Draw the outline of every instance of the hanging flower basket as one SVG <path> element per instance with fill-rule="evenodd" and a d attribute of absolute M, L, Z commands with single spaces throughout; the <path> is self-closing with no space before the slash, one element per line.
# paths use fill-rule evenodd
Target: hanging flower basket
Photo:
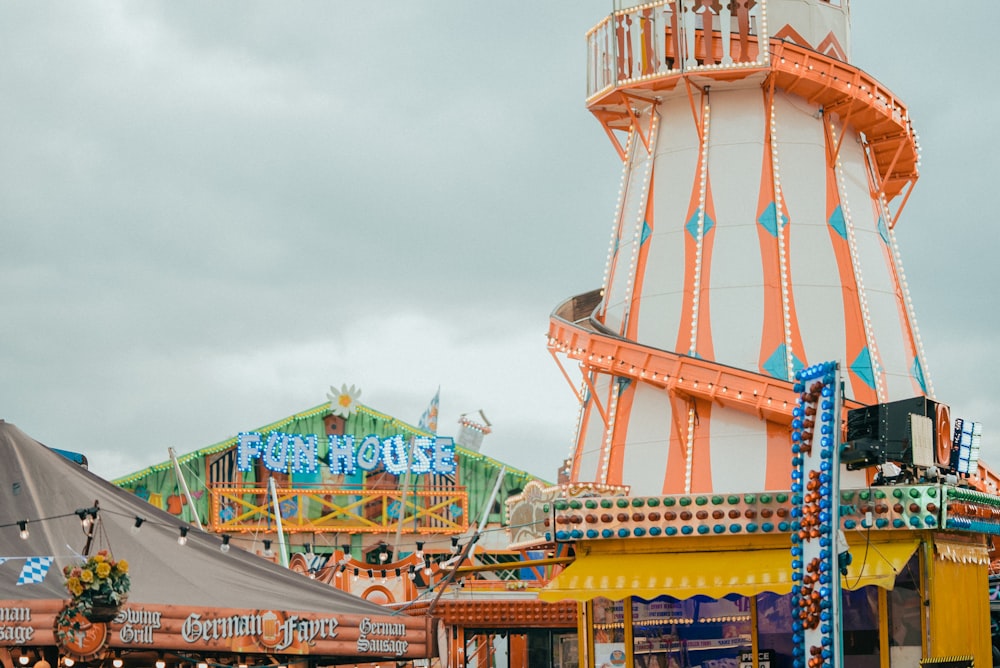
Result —
<path fill-rule="evenodd" d="M 63 571 L 66 581 L 66 587 L 72 597 L 71 607 L 76 608 L 91 622 L 105 622 L 113 620 L 122 606 L 126 603 L 131 584 L 128 572 L 128 564 L 124 559 L 115 561 L 108 550 L 101 550 L 81 565 L 65 567 Z"/>
<path fill-rule="evenodd" d="M 116 601 L 109 597 L 101 596 L 96 596 L 91 599 L 89 611 L 85 611 L 84 614 L 91 622 L 110 622 L 116 617 L 121 608 L 127 601 L 127 594 L 122 596 Z"/>

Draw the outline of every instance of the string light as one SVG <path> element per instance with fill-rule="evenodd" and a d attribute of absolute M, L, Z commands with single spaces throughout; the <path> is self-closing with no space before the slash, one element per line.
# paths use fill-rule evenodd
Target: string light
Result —
<path fill-rule="evenodd" d="M 93 522 L 97 515 L 97 510 L 96 506 L 91 508 L 84 508 L 76 510 L 75 513 L 79 518 L 81 522 L 81 526 L 84 532 L 88 534 L 93 524 Z"/>
<path fill-rule="evenodd" d="M 22 540 L 26 540 L 29 536 L 29 532 L 27 528 L 27 520 L 21 520 L 17 522 L 19 529 L 19 535 Z"/>
<path fill-rule="evenodd" d="M 130 530 L 133 535 L 137 535 L 140 533 L 141 527 L 145 520 L 145 519 L 136 515 L 135 521 L 133 526 Z"/>
<path fill-rule="evenodd" d="M 183 527 L 179 527 L 179 535 L 177 540 L 178 544 L 182 546 L 186 545 L 187 541 L 187 536 L 189 529 L 188 527 Z"/>
<path fill-rule="evenodd" d="M 220 546 L 220 551 L 227 554 L 230 550 L 230 540 L 231 536 L 228 534 L 222 534 L 222 543 Z"/>
<path fill-rule="evenodd" d="M 264 557 L 274 557 L 274 552 L 271 546 L 273 542 L 269 539 L 264 539 L 263 541 L 264 549 L 262 553 Z"/>

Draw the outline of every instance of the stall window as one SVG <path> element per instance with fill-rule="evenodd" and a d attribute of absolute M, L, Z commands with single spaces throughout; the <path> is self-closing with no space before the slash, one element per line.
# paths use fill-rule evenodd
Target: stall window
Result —
<path fill-rule="evenodd" d="M 842 601 L 843 635 L 843 651 L 845 663 L 853 668 L 880 668 L 878 588 L 874 586 L 866 586 L 854 591 L 843 591 Z"/>
<path fill-rule="evenodd" d="M 794 654 L 791 627 L 797 598 L 790 594 L 782 595 L 766 592 L 757 596 L 757 617 L 758 645 L 760 653 L 765 656 L 773 657 L 772 668 L 781 668 L 792 665 Z"/>
<path fill-rule="evenodd" d="M 890 655 L 892 665 L 916 665 L 921 658 L 922 644 L 922 610 L 920 591 L 919 556 L 915 553 L 904 568 L 897 574 L 893 590 L 887 592 Z"/>
<path fill-rule="evenodd" d="M 718 599 L 700 596 L 681 601 L 664 595 L 651 600 L 632 598 L 633 651 L 636 666 L 643 667 L 714 665 L 735 665 L 743 652 L 750 651 L 752 632 L 750 602 L 747 597 L 733 595 Z"/>
<path fill-rule="evenodd" d="M 620 601 L 614 601 L 599 596 L 592 601 L 593 608 L 594 658 L 596 667 L 623 665 L 625 658 L 625 642 L 624 603 Z"/>

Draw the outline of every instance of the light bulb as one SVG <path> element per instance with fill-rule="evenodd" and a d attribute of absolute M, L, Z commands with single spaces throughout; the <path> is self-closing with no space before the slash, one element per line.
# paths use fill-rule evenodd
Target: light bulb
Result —
<path fill-rule="evenodd" d="M 145 519 L 137 516 L 135 519 L 134 525 L 130 529 L 132 535 L 139 535 L 142 525 Z"/>
<path fill-rule="evenodd" d="M 222 543 L 220 546 L 220 550 L 224 553 L 228 553 L 230 550 L 230 536 L 227 534 L 223 534 L 222 539 Z"/>
<path fill-rule="evenodd" d="M 17 522 L 19 529 L 19 535 L 22 540 L 26 540 L 29 536 L 29 532 L 27 528 L 27 520 L 22 520 Z"/>
<path fill-rule="evenodd" d="M 182 546 L 186 545 L 187 541 L 187 536 L 189 529 L 188 527 L 180 527 L 179 529 L 180 533 L 177 540 L 178 544 Z"/>

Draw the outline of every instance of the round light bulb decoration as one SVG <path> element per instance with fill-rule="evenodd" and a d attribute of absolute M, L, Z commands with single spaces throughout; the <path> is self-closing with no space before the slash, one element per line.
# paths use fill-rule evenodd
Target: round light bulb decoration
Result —
<path fill-rule="evenodd" d="M 811 366 L 796 373 L 795 391 L 799 397 L 793 410 L 792 433 L 792 523 L 791 548 L 793 591 L 793 608 L 800 612 L 791 625 L 795 668 L 838 668 L 842 666 L 840 565 L 846 566 L 848 555 L 840 555 L 840 549 L 846 550 L 846 544 L 841 545 L 839 510 L 840 429 L 841 399 L 839 365 L 833 361 Z"/>

